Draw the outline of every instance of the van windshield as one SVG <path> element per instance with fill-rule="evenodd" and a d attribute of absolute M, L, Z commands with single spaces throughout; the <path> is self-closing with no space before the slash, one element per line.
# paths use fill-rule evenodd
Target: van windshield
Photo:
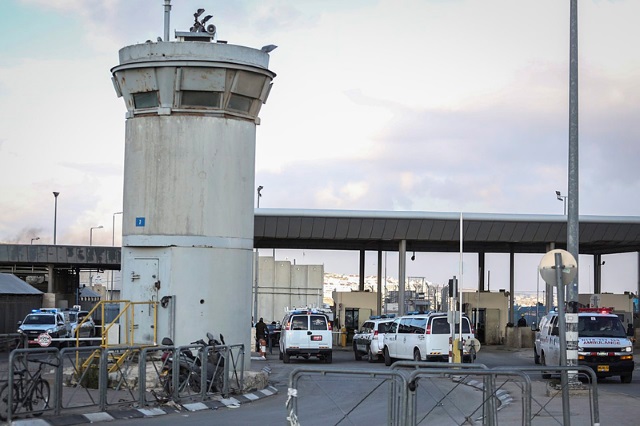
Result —
<path fill-rule="evenodd" d="M 626 332 L 619 318 L 614 316 L 579 316 L 578 327 L 579 337 L 609 337 L 626 338 Z"/>

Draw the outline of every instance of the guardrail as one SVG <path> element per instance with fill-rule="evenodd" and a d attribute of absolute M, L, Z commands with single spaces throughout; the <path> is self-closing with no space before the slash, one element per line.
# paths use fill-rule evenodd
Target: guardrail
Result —
<path fill-rule="evenodd" d="M 0 352 L 8 352 L 14 349 L 18 346 L 21 339 L 21 335 L 17 333 L 8 333 L 6 334 L 0 334 Z"/>
<path fill-rule="evenodd" d="M 400 361 L 393 364 L 388 372 L 377 370 L 297 369 L 290 374 L 287 404 L 288 419 L 289 425 L 314 424 L 318 407 L 323 407 L 323 423 L 328 424 L 356 423 L 362 424 L 379 422 L 381 416 L 386 416 L 386 424 L 394 426 L 411 426 L 423 424 L 480 424 L 492 426 L 500 423 L 528 425 L 555 422 L 564 425 L 563 416 L 571 416 L 577 423 L 599 424 L 596 374 L 588 367 L 513 367 L 488 368 L 482 364 L 454 364 L 417 361 Z M 564 370 L 578 371 L 583 380 L 582 387 L 588 394 L 588 400 L 573 396 L 571 413 L 565 412 L 564 401 L 560 404 L 559 397 L 562 389 L 545 380 L 535 382 L 537 391 L 534 395 L 530 373 L 557 373 Z M 359 392 L 354 392 L 343 385 L 347 381 L 352 384 L 357 381 Z M 386 400 L 387 409 L 381 412 L 380 403 Z"/>
<path fill-rule="evenodd" d="M 46 403 L 34 413 L 57 415 L 64 411 L 80 410 L 84 413 L 92 411 L 102 411 L 114 406 L 144 406 L 157 405 L 171 401 L 178 403 L 209 400 L 218 395 L 226 397 L 237 391 L 241 391 L 244 384 L 244 344 L 215 346 L 190 345 L 178 347 L 164 346 L 81 347 L 16 349 L 10 352 L 6 378 L 0 388 L 13 389 L 22 377 L 17 373 L 33 370 L 29 362 L 37 359 L 57 366 L 43 376 L 52 390 Z M 180 390 L 179 362 L 169 364 L 169 357 L 162 357 L 162 352 L 169 351 L 175 360 L 182 350 L 190 350 L 201 363 L 192 372 L 199 381 L 196 391 L 193 386 Z M 16 405 L 14 401 L 14 393 L 7 390 L 6 408 L 0 403 L 0 409 L 6 409 L 8 413 L 0 413 L 0 418 L 5 417 L 10 421 L 18 416 L 33 415 L 34 411 L 28 404 Z M 172 370 L 173 387 L 167 387 L 165 375 L 168 369 Z M 217 362 L 210 364 L 202 360 L 213 359 L 212 354 L 217 354 Z M 219 382 L 209 381 L 206 377 L 219 377 Z M 187 380 L 190 385 L 194 384 L 193 380 Z"/>

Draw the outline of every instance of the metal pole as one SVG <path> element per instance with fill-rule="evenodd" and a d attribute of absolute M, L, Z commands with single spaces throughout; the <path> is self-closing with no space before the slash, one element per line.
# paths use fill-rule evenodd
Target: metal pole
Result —
<path fill-rule="evenodd" d="M 558 331 L 560 343 L 560 366 L 567 366 L 567 350 L 565 313 L 564 298 L 564 294 L 565 288 L 562 275 L 562 257 L 561 253 L 555 253 L 555 268 L 557 288 L 558 298 Z M 567 370 L 561 370 L 562 399 L 564 426 L 570 426 L 570 410 L 568 386 L 568 379 Z"/>
<path fill-rule="evenodd" d="M 54 198 L 55 198 L 54 211 L 54 222 L 53 241 L 53 245 L 56 245 L 56 241 L 57 223 L 57 198 L 60 193 L 58 192 L 53 192 Z"/>
<path fill-rule="evenodd" d="M 115 246 L 115 216 L 119 214 L 123 214 L 123 212 L 115 212 L 114 214 L 113 212 L 112 229 L 112 247 Z M 110 292 L 108 300 L 113 300 L 114 279 L 114 275 L 113 277 L 114 272 L 115 271 L 111 270 L 111 275 Z"/>
<path fill-rule="evenodd" d="M 578 54 L 578 11 L 577 0 L 571 0 L 570 9 L 570 77 L 569 100 L 569 147 L 568 170 L 568 205 L 567 228 L 567 251 L 572 254 L 579 265 L 579 172 L 578 149 Z M 577 356 L 577 324 L 577 319 L 572 316 L 567 329 L 570 339 L 567 343 L 570 351 L 568 355 L 568 365 L 576 367 L 578 363 Z M 578 285 L 579 281 L 579 271 L 569 285 L 567 291 L 567 312 L 577 316 L 579 293 Z M 571 374 L 570 381 L 575 385 L 580 385 L 576 374 Z"/>
<path fill-rule="evenodd" d="M 164 42 L 168 42 L 170 38 L 170 18 L 171 4 L 170 0 L 165 0 L 164 5 Z"/>
<path fill-rule="evenodd" d="M 538 273 L 536 274 L 537 278 L 536 295 L 536 328 L 540 328 L 538 327 L 539 323 L 539 284 L 540 274 Z"/>
<path fill-rule="evenodd" d="M 459 310 L 459 347 L 455 348 L 457 350 L 462 350 L 462 297 L 463 275 L 463 215 L 461 211 L 459 224 L 460 228 L 459 235 L 459 246 L 460 250 L 459 259 L 459 271 L 460 281 L 457 287 L 458 293 L 457 297 L 460 305 Z"/>
<path fill-rule="evenodd" d="M 406 240 L 402 239 L 399 244 L 399 264 L 398 297 L 398 316 L 402 316 L 406 313 L 405 300 L 405 289 L 406 267 Z"/>
<path fill-rule="evenodd" d="M 384 314 L 388 314 L 388 310 L 387 295 L 388 295 L 387 288 L 387 252 L 385 251 L 384 272 Z M 640 252 L 639 254 L 639 266 L 640 264 Z M 640 290 L 639 293 L 640 295 Z"/>
<path fill-rule="evenodd" d="M 253 323 L 257 322 L 258 318 L 258 302 L 259 272 L 259 252 L 257 248 L 254 248 L 254 284 L 253 317 Z M 258 186 L 257 191 L 257 208 L 259 209 L 260 205 L 261 191 L 263 188 L 263 186 Z M 275 255 L 274 257 L 274 263 L 275 261 Z"/>

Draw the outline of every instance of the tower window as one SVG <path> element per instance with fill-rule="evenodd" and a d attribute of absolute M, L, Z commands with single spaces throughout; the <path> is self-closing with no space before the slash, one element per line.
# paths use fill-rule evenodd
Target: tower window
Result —
<path fill-rule="evenodd" d="M 182 100 L 181 102 L 182 106 L 201 107 L 205 107 L 220 108 L 221 100 L 221 92 L 203 91 L 188 91 L 184 90 L 182 93 Z"/>
<path fill-rule="evenodd" d="M 228 109 L 246 113 L 249 113 L 252 103 L 253 99 L 243 96 L 235 94 L 231 94 L 228 105 Z"/>
<path fill-rule="evenodd" d="M 153 108 L 158 107 L 158 98 L 157 91 L 152 91 L 148 92 L 133 93 L 134 104 L 136 109 L 149 108 Z"/>

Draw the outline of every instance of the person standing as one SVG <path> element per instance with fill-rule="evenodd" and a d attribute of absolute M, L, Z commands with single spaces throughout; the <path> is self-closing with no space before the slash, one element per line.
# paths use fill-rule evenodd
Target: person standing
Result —
<path fill-rule="evenodd" d="M 260 340 L 263 339 L 266 341 L 268 333 L 268 329 L 266 323 L 265 324 L 262 317 L 261 317 L 256 325 L 256 352 L 260 352 Z"/>
<path fill-rule="evenodd" d="M 520 327 L 525 327 L 527 326 L 527 322 L 524 314 L 521 314 L 521 316 L 517 323 L 517 326 Z"/>

